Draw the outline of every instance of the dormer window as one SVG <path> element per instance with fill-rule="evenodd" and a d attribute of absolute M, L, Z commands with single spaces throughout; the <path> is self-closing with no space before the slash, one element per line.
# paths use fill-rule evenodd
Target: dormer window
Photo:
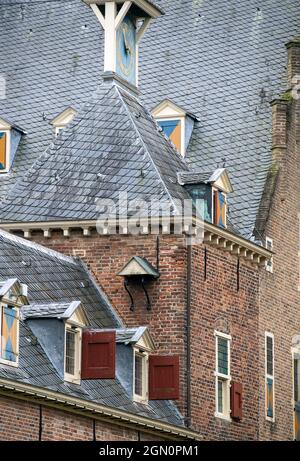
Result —
<path fill-rule="evenodd" d="M 76 114 L 76 110 L 71 107 L 69 107 L 62 112 L 58 115 L 50 122 L 53 126 L 54 128 L 54 133 L 57 137 L 61 130 L 63 130 L 73 119 Z"/>
<path fill-rule="evenodd" d="M 2 119 L 0 119 L 0 173 L 8 173 L 12 165 L 14 157 L 20 141 L 22 133 L 25 134 L 25 132 L 18 127 L 14 126 Z"/>
<path fill-rule="evenodd" d="M 82 332 L 82 328 L 73 326 L 68 324 L 66 325 L 65 340 L 65 380 L 71 382 L 80 383 L 81 346 Z"/>
<path fill-rule="evenodd" d="M 14 366 L 18 366 L 19 348 L 19 309 L 7 304 L 0 304 L 0 321 L 1 341 L 0 362 L 3 363 Z"/>
<path fill-rule="evenodd" d="M 81 376 L 81 360 L 82 340 L 83 328 L 88 324 L 87 319 L 83 310 L 82 306 L 77 301 L 77 307 L 73 306 L 74 311 L 70 316 L 65 323 L 65 351 L 64 380 L 70 382 L 77 384 L 80 384 Z"/>
<path fill-rule="evenodd" d="M 148 371 L 149 355 L 147 351 L 139 349 L 134 348 L 134 400 L 138 402 L 146 402 L 148 399 Z"/>
<path fill-rule="evenodd" d="M 7 171 L 7 160 L 9 148 L 9 131 L 5 131 L 1 130 L 0 133 L 0 171 Z"/>
<path fill-rule="evenodd" d="M 162 129 L 165 134 L 170 140 L 181 155 L 184 156 L 190 141 L 194 126 L 195 121 L 197 120 L 195 116 L 180 107 L 169 100 L 164 100 L 152 110 L 152 115 L 156 120 L 158 124 Z"/>
<path fill-rule="evenodd" d="M 227 226 L 227 195 L 233 191 L 233 189 L 226 168 L 220 168 L 211 173 L 205 173 L 197 171 L 187 172 L 186 171 L 178 173 L 178 183 L 184 187 L 191 197 L 196 208 L 202 219 L 219 227 L 226 228 Z"/>
<path fill-rule="evenodd" d="M 22 309 L 22 318 L 28 325 L 47 354 L 51 362 L 63 380 L 77 384 L 80 384 L 81 376 L 81 357 L 83 329 L 90 325 L 83 306 L 79 300 L 67 303 L 37 304 L 32 304 L 27 306 Z"/>
<path fill-rule="evenodd" d="M 25 304 L 27 304 L 27 287 L 21 284 L 15 279 L 10 279 L 0 283 L 0 334 L 1 332 L 0 341 L 0 363 L 17 367 L 19 360 L 19 312 L 21 307 Z"/>

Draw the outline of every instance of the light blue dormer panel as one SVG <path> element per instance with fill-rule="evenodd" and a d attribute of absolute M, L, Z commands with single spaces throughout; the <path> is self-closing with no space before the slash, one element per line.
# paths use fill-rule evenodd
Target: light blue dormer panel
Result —
<path fill-rule="evenodd" d="M 21 141 L 22 133 L 19 131 L 15 129 L 12 129 L 11 132 L 11 141 L 9 161 L 9 168 L 10 170 L 13 165 L 14 159 L 18 149 L 20 141 Z"/>

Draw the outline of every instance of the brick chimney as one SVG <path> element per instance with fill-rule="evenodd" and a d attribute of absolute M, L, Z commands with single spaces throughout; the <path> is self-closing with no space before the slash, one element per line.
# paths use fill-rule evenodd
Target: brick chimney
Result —
<path fill-rule="evenodd" d="M 286 43 L 286 47 L 288 51 L 288 89 L 292 88 L 295 83 L 295 81 L 297 77 L 295 76 L 299 76 L 299 83 L 300 81 L 300 37 L 298 37 Z"/>

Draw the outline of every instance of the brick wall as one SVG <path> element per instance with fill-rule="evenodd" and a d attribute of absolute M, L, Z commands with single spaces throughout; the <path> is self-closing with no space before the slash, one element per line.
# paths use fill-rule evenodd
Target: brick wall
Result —
<path fill-rule="evenodd" d="M 94 421 L 90 418 L 80 416 L 52 408 L 39 405 L 7 397 L 0 396 L 0 441 L 38 441 L 40 436 L 40 410 L 42 423 L 41 438 L 42 441 L 94 441 Z M 158 435 L 153 435 L 124 427 L 115 425 L 105 422 L 95 421 L 95 432 L 97 441 L 136 441 L 138 440 L 149 441 L 164 440 Z"/>
<path fill-rule="evenodd" d="M 292 357 L 291 350 L 293 337 L 300 334 L 300 324 L 299 259 L 298 255 L 299 247 L 299 223 L 298 214 L 300 210 L 300 190 L 299 171 L 300 159 L 298 130 L 300 125 L 300 103 L 291 99 L 286 103 L 287 119 L 283 130 L 282 119 L 277 123 L 276 117 L 273 124 L 274 139 L 279 137 L 278 142 L 282 144 L 287 140 L 287 148 L 281 157 L 280 163 L 281 167 L 279 179 L 273 199 L 269 217 L 265 232 L 266 236 L 273 238 L 274 252 L 274 273 L 263 272 L 260 295 L 260 386 L 260 438 L 267 440 L 293 440 L 293 400 Z M 274 334 L 275 348 L 275 423 L 265 420 L 265 353 L 264 336 L 266 330 Z M 289 48 L 288 72 L 289 82 L 296 71 L 300 71 L 300 47 L 295 49 Z"/>
<path fill-rule="evenodd" d="M 248 263 L 241 261 L 240 270 L 240 288 L 237 292 L 237 258 L 221 250 L 211 247 L 207 248 L 207 280 L 204 282 L 204 245 L 193 247 L 192 305 L 192 427 L 209 439 L 256 439 L 258 429 L 258 340 L 257 336 L 258 324 L 258 270 Z M 156 236 L 100 236 L 94 232 L 88 237 L 83 237 L 81 232 L 72 231 L 70 238 L 63 237 L 61 232 L 52 232 L 51 239 L 45 239 L 41 233 L 33 233 L 33 240 L 67 254 L 80 256 L 87 264 L 96 279 L 127 326 L 150 325 L 152 334 L 159 352 L 179 354 L 181 359 L 181 399 L 178 405 L 184 416 L 186 415 L 186 307 L 187 249 L 184 237 L 172 236 L 160 236 L 159 254 L 159 269 L 162 277 L 149 285 L 149 293 L 152 304 L 152 312 L 147 311 L 145 297 L 140 287 L 131 287 L 136 305 L 135 312 L 129 310 L 130 302 L 123 285 L 123 279 L 116 274 L 134 254 L 147 258 L 156 267 Z M 214 417 L 215 407 L 215 341 L 214 332 L 215 328 L 232 335 L 232 379 L 243 382 L 245 390 L 244 419 L 241 423 L 223 421 Z"/>

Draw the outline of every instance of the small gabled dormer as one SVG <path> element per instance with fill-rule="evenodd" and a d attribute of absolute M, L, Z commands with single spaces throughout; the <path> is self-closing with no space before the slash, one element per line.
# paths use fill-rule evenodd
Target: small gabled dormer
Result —
<path fill-rule="evenodd" d="M 0 173 L 8 173 L 12 166 L 13 162 L 22 134 L 26 134 L 23 130 L 16 126 L 0 118 Z"/>
<path fill-rule="evenodd" d="M 169 100 L 164 100 L 152 110 L 152 115 L 156 120 L 158 124 L 166 135 L 174 145 L 180 154 L 184 156 L 188 147 L 192 134 L 196 117 L 171 101 Z"/>
<path fill-rule="evenodd" d="M 83 307 L 80 301 L 74 301 L 70 303 L 43 304 L 34 304 L 24 307 L 22 311 L 22 319 L 27 322 L 34 335 L 35 335 L 53 365 L 62 379 L 76 384 L 80 384 L 81 376 L 81 357 L 83 328 L 88 327 L 88 321 Z"/>
<path fill-rule="evenodd" d="M 50 122 L 50 123 L 54 128 L 55 137 L 56 136 L 58 136 L 59 132 L 65 128 L 73 119 L 76 114 L 76 110 L 71 107 L 68 107 L 54 118 Z"/>
<path fill-rule="evenodd" d="M 131 398 L 138 403 L 146 403 L 150 400 L 175 400 L 179 398 L 179 357 L 172 355 L 165 356 L 155 355 L 155 346 L 153 340 L 147 327 L 140 327 L 135 329 L 124 329 L 116 330 L 117 354 L 117 375 L 123 386 Z"/>
<path fill-rule="evenodd" d="M 28 304 L 27 295 L 27 286 L 23 284 L 19 283 L 17 279 L 9 279 L 5 281 L 0 281 L 0 333 L 1 331 L 0 340 L 0 363 L 17 367 L 19 360 L 19 328 L 20 310 L 22 306 Z"/>
<path fill-rule="evenodd" d="M 227 197 L 229 193 L 233 192 L 233 188 L 229 178 L 228 171 L 224 168 L 219 168 L 212 173 L 194 172 L 178 172 L 178 181 L 187 191 L 191 197 L 202 219 L 223 228 L 227 228 L 227 216 L 228 206 Z"/>

